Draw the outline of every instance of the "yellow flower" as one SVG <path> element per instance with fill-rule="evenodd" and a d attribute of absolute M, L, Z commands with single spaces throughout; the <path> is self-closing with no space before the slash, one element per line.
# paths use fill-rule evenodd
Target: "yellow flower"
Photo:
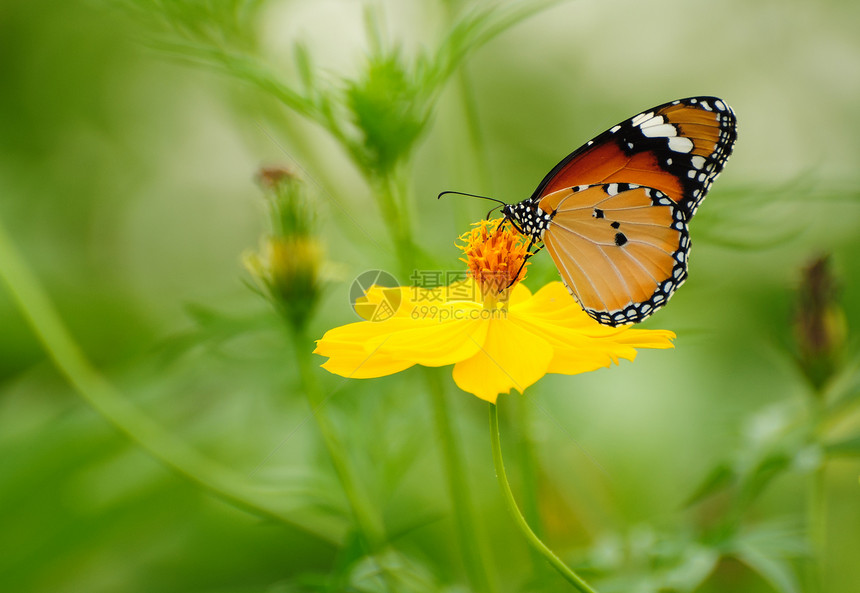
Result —
<path fill-rule="evenodd" d="M 461 237 L 470 278 L 447 286 L 431 289 L 400 287 L 399 307 L 391 317 L 381 322 L 362 321 L 329 330 L 318 342 L 315 353 L 329 358 L 322 366 L 334 374 L 354 378 L 372 378 L 396 373 L 416 364 L 435 367 L 454 364 L 453 378 L 461 389 L 494 403 L 500 393 L 509 393 L 512 387 L 521 393 L 547 373 L 577 374 L 616 364 L 621 358 L 634 360 L 637 348 L 671 348 L 674 333 L 663 330 L 642 330 L 625 327 L 614 328 L 600 325 L 583 312 L 560 282 L 552 282 L 534 293 L 518 282 L 525 276 L 524 260 L 526 253 L 524 238 L 508 225 L 499 229 L 499 220 L 482 222 Z M 380 303 L 391 297 L 391 289 L 374 286 L 365 294 L 366 303 Z"/>

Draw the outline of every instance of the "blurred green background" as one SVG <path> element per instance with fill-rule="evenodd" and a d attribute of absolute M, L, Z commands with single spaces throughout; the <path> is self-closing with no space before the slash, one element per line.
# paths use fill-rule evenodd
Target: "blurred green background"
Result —
<path fill-rule="evenodd" d="M 649 106 L 689 95 L 719 95 L 735 108 L 739 121 L 739 141 L 728 166 L 691 225 L 694 247 L 689 280 L 670 305 L 644 325 L 677 332 L 675 351 L 642 351 L 635 363 L 576 377 L 548 376 L 533 387 L 526 402 L 516 394 L 499 398 L 513 487 L 534 481 L 543 534 L 552 548 L 605 591 L 856 591 L 860 578 L 857 339 L 852 331 L 860 326 L 860 36 L 860 4 L 850 1 L 564 1 L 517 23 L 475 50 L 433 98 L 430 122 L 408 159 L 412 230 L 423 263 L 442 270 L 461 270 L 454 239 L 487 211 L 486 202 L 434 196 L 447 188 L 521 201 L 558 160 L 596 134 Z M 333 137 L 265 92 L 178 50 L 158 14 L 171 3 L 3 1 L 0 13 L 0 221 L 49 293 L 84 352 L 136 406 L 172 435 L 248 479 L 263 495 L 315 526 L 310 533 L 236 508 L 162 465 L 86 404 L 55 369 L 7 292 L 0 289 L 0 584 L 5 591 L 62 592 L 386 590 L 355 576 L 361 559 L 350 540 L 346 507 L 304 399 L 293 351 L 269 305 L 251 290 L 241 257 L 267 232 L 263 194 L 253 178 L 261 165 L 284 165 L 300 173 L 316 203 L 326 255 L 324 298 L 310 324 L 310 336 L 355 319 L 347 295 L 352 278 L 368 269 L 399 270 L 372 188 Z M 422 371 L 416 368 L 386 379 L 348 382 L 320 371 L 327 409 L 413 583 L 399 590 L 468 590 L 452 527 L 451 508 Z M 235 36 L 289 83 L 302 75 L 293 58 L 299 41 L 313 60 L 316 75 L 336 90 L 360 76 L 369 58 L 365 11 L 376 13 L 382 40 L 408 58 L 436 45 L 458 16 L 489 2 L 250 1 Z M 821 254 L 831 254 L 847 336 L 825 390 L 844 408 L 823 439 L 846 442 L 847 455 L 820 460 L 828 449 L 813 438 L 792 449 L 776 437 L 793 430 L 817 397 L 798 364 L 794 320 L 803 268 Z M 528 551 L 501 504 L 492 466 L 483 402 L 457 391 L 448 371 L 442 374 L 462 441 L 472 492 L 490 547 L 490 566 L 501 591 L 555 591 L 567 586 Z M 787 455 L 745 514 L 731 549 L 710 548 L 703 534 L 722 512 L 721 492 L 690 508 L 684 504 L 716 466 L 742 473 L 772 445 Z M 557 276 L 548 255 L 540 254 L 526 283 L 534 289 Z M 818 543 L 807 538 L 810 496 L 818 496 Z M 189 9 L 219 4 L 186 0 L 175 5 Z M 352 585 L 332 578 L 351 573 Z"/>

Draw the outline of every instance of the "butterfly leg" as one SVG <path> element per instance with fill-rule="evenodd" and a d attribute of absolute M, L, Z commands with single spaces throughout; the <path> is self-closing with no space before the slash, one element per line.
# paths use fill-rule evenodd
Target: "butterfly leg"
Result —
<path fill-rule="evenodd" d="M 493 233 L 501 232 L 503 230 L 504 226 L 507 221 L 507 217 L 500 222 L 494 230 Z"/>
<path fill-rule="evenodd" d="M 536 254 L 543 248 L 542 244 L 537 247 L 534 252 L 531 251 L 533 246 L 535 246 L 536 242 L 534 237 L 532 237 L 528 245 L 527 249 L 527 253 L 520 267 L 508 286 L 505 288 L 509 288 L 515 283 L 523 269 L 526 263 L 530 258 Z"/>

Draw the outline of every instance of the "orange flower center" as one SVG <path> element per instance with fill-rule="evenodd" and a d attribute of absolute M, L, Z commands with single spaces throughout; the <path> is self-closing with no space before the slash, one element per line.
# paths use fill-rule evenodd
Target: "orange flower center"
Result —
<path fill-rule="evenodd" d="M 499 303 L 506 305 L 509 293 L 516 283 L 525 278 L 527 262 L 527 242 L 525 237 L 510 225 L 502 225 L 503 219 L 499 218 L 491 221 L 485 220 L 474 224 L 472 229 L 459 237 L 465 245 L 458 245 L 466 257 L 460 259 L 467 264 L 469 272 L 481 289 L 485 308 L 494 310 Z"/>

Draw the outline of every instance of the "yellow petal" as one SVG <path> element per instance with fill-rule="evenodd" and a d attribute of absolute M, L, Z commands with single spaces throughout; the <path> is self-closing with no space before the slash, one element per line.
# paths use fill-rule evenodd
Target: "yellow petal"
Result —
<path fill-rule="evenodd" d="M 552 349 L 548 343 L 539 336 L 506 319 L 482 322 L 488 325 L 486 338 L 483 347 L 472 357 L 456 364 L 453 371 L 453 377 L 457 385 L 463 390 L 471 393 L 482 399 L 495 403 L 499 393 L 509 393 L 512 387 L 521 393 L 544 375 L 552 358 Z"/>
<path fill-rule="evenodd" d="M 339 344 L 345 343 L 365 345 L 371 339 L 414 327 L 414 323 L 411 319 L 398 317 L 379 322 L 356 322 L 334 328 L 326 332 L 321 339 L 317 341 L 317 348 L 315 352 L 325 356 L 331 356 L 333 351 L 330 349 Z"/>
<path fill-rule="evenodd" d="M 661 349 L 674 348 L 672 341 L 677 336 L 674 332 L 667 330 L 659 330 L 629 329 L 621 335 L 616 338 L 620 343 L 628 344 L 638 348 L 646 348 Z"/>
<path fill-rule="evenodd" d="M 404 326 L 402 320 L 391 319 L 384 322 L 359 322 L 331 329 L 318 342 L 314 353 L 330 358 L 321 366 L 334 374 L 350 378 L 367 378 L 384 376 L 398 372 L 412 366 L 414 362 L 395 357 L 382 351 L 379 346 L 384 343 L 384 337 L 392 332 L 395 328 Z M 383 340 L 373 348 L 367 349 L 368 340 L 381 335 Z"/>
<path fill-rule="evenodd" d="M 532 293 L 526 286 L 521 283 L 514 286 L 509 299 L 509 306 L 514 306 L 527 301 L 532 298 Z"/>
<path fill-rule="evenodd" d="M 410 303 L 418 294 L 421 299 L 421 293 L 426 292 L 422 289 L 413 287 L 396 287 L 390 288 L 377 285 L 372 285 L 363 296 L 355 300 L 354 309 L 359 316 L 368 321 L 377 322 L 387 320 L 396 316 L 405 317 L 411 308 Z"/>
<path fill-rule="evenodd" d="M 616 363 L 622 358 L 630 360 L 636 359 L 636 347 L 659 348 L 672 348 L 671 339 L 675 337 L 674 333 L 663 330 L 640 330 L 627 327 L 612 328 L 599 324 L 588 316 L 575 302 L 560 282 L 554 282 L 542 288 L 533 298 L 510 311 L 508 320 L 544 337 L 555 351 L 547 372 L 566 374 L 576 374 L 590 371 Z"/>
<path fill-rule="evenodd" d="M 481 307 L 474 303 L 458 303 L 454 305 L 434 306 L 435 315 L 417 319 L 407 316 L 397 316 L 381 322 L 358 322 L 329 330 L 318 343 L 314 352 L 330 359 L 321 366 L 333 373 L 358 378 L 375 377 L 393 373 L 418 363 L 427 366 L 445 366 L 473 356 L 480 348 L 486 337 L 486 323 L 480 322 Z"/>
<path fill-rule="evenodd" d="M 378 351 L 368 354 L 363 350 L 343 351 L 322 364 L 321 367 L 334 374 L 344 377 L 358 379 L 382 377 L 402 371 L 414 365 L 411 361 L 398 360 Z"/>
<path fill-rule="evenodd" d="M 540 289 L 529 299 L 518 302 L 510 308 L 523 316 L 550 320 L 554 322 L 563 321 L 564 325 L 572 328 L 593 327 L 597 329 L 607 329 L 611 332 L 617 330 L 599 324 L 588 316 L 576 302 L 562 282 L 555 281 L 548 284 Z"/>
<path fill-rule="evenodd" d="M 633 346 L 646 347 L 653 348 L 673 348 L 670 340 L 676 337 L 675 333 L 667 330 L 647 330 L 635 329 L 630 326 L 613 327 L 599 324 L 584 312 L 561 282 L 552 282 L 541 288 L 531 299 L 520 304 L 515 310 L 519 314 L 532 318 L 544 319 L 554 324 L 577 329 L 585 335 L 598 338 L 609 338 L 618 339 Z"/>
<path fill-rule="evenodd" d="M 438 322 L 423 323 L 412 328 L 387 335 L 381 343 L 379 337 L 369 342 L 368 347 L 373 347 L 378 343 L 381 351 L 394 357 L 408 360 L 427 366 L 445 366 L 474 356 L 484 344 L 487 330 L 487 322 L 467 319 L 442 323 Z"/>

